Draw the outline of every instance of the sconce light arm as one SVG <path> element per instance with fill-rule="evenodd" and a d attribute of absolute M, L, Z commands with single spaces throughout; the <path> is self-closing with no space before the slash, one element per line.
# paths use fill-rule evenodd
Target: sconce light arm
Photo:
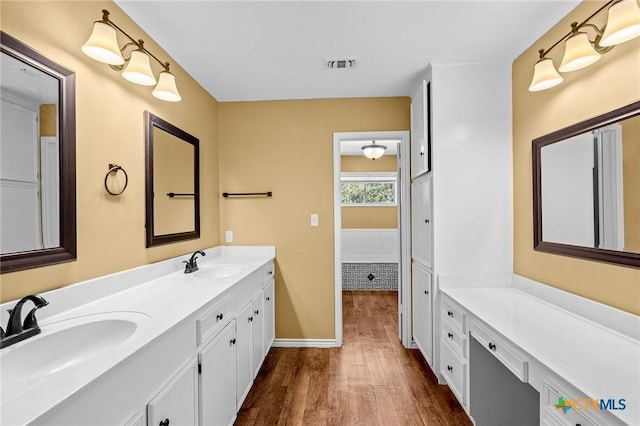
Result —
<path fill-rule="evenodd" d="M 597 32 L 596 38 L 594 43 L 596 48 L 598 52 L 606 52 L 610 50 L 613 46 L 605 48 L 604 47 L 600 47 L 598 43 L 604 31 L 604 26 L 602 30 L 596 26 L 587 22 L 599 13 L 606 8 L 617 2 L 619 0 L 610 0 L 605 4 L 580 23 L 574 22 L 571 25 L 572 29 L 564 36 L 546 50 L 542 49 L 539 50 L 540 55 L 540 59 L 544 58 L 547 54 L 559 44 L 568 39 L 572 35 L 579 30 L 584 27 L 592 27 Z"/>
<path fill-rule="evenodd" d="M 157 58 L 154 54 L 147 50 L 144 46 L 144 41 L 141 39 L 136 40 L 112 21 L 109 18 L 110 12 L 104 8 L 103 11 L 102 22 L 112 27 L 125 36 L 131 41 L 127 43 L 120 49 L 122 53 L 128 46 L 135 45 L 137 49 L 144 52 L 151 57 L 162 66 L 165 71 L 169 72 L 169 62 L 164 62 Z M 115 70 L 122 70 L 123 66 L 113 66 L 112 64 L 111 68 Z"/>

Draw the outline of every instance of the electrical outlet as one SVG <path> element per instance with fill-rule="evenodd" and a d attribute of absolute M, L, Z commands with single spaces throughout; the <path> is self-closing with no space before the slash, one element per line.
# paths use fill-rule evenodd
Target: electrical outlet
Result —
<path fill-rule="evenodd" d="M 225 239 L 226 243 L 232 243 L 233 241 L 233 231 L 229 230 L 225 232 Z"/>
<path fill-rule="evenodd" d="M 313 227 L 318 227 L 319 225 L 319 218 L 318 214 L 311 214 L 310 221 L 310 225 Z"/>

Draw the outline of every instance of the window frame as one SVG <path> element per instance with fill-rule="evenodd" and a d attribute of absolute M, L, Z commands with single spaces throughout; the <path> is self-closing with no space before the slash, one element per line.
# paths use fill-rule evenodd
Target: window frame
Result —
<path fill-rule="evenodd" d="M 340 176 L 340 186 L 341 192 L 343 183 L 365 183 L 365 188 L 367 183 L 393 183 L 394 201 L 391 203 L 348 203 L 346 204 L 341 202 L 341 207 L 398 207 L 398 185 L 397 172 L 342 172 Z M 366 201 L 366 188 L 365 189 L 364 195 Z"/>

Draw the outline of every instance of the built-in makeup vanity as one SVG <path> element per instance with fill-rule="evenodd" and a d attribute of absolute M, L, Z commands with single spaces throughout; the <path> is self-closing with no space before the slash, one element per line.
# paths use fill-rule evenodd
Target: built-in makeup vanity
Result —
<path fill-rule="evenodd" d="M 640 425 L 640 324 L 638 317 L 521 277 L 508 275 L 491 277 L 441 277 L 440 372 L 461 404 L 477 425 L 607 425 Z"/>
<path fill-rule="evenodd" d="M 193 254 L 197 261 L 187 265 L 191 273 L 184 273 L 187 255 L 87 281 L 41 294 L 49 304 L 37 312 L 41 333 L 5 348 L 0 352 L 2 393 L 0 423 L 6 425 L 34 424 L 81 425 L 91 424 L 140 426 L 144 425 L 165 426 L 182 424 L 223 425 L 232 424 L 274 339 L 274 247 L 217 247 Z M 6 309 L 15 305 L 15 301 L 1 305 L 3 324 L 7 321 Z"/>

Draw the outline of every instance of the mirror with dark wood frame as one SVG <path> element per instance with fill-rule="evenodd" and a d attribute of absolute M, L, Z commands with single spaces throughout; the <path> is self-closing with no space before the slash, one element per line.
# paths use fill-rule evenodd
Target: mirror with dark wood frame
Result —
<path fill-rule="evenodd" d="M 535 139 L 532 146 L 533 173 L 534 249 L 538 251 L 599 261 L 631 267 L 640 268 L 640 100 L 610 112 Z"/>
<path fill-rule="evenodd" d="M 4 32 L 0 32 L 2 77 L 0 86 L 2 106 L 0 149 L 1 164 L 0 173 L 1 242 L 0 271 L 5 273 L 76 260 L 76 252 L 75 109 L 75 74 Z"/>
<path fill-rule="evenodd" d="M 150 247 L 185 240 L 200 238 L 199 193 L 199 140 L 193 136 L 146 110 L 145 114 L 146 128 L 146 246 Z"/>

